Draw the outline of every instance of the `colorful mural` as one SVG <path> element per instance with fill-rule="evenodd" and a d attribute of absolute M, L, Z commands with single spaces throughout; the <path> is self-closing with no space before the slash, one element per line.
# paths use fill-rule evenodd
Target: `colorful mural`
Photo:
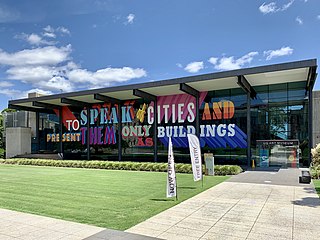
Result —
<path fill-rule="evenodd" d="M 88 112 L 86 108 L 81 111 L 78 118 L 74 115 L 68 107 L 62 107 L 64 125 L 67 130 L 60 139 L 63 141 L 78 141 L 85 145 L 87 140 L 87 133 L 89 136 L 91 145 L 113 145 L 118 143 L 118 125 L 121 121 L 122 126 L 121 131 L 122 139 L 130 143 L 130 147 L 152 147 L 154 144 L 152 136 L 154 131 L 153 126 L 154 121 L 158 122 L 157 137 L 163 145 L 168 146 L 169 137 L 172 137 L 172 142 L 175 147 L 188 148 L 187 133 L 195 134 L 196 130 L 196 101 L 194 97 L 187 94 L 177 94 L 179 95 L 163 96 L 157 98 L 157 109 L 158 115 L 154 116 L 155 109 L 154 103 L 140 102 L 136 100 L 126 101 L 120 110 L 117 104 L 113 105 L 109 103 L 93 105 Z M 207 146 L 211 148 L 246 148 L 247 144 L 246 140 L 247 136 L 232 120 L 235 113 L 234 103 L 228 100 L 213 102 L 206 100 L 207 92 L 201 92 L 199 100 L 199 106 L 201 106 L 200 127 L 200 141 L 201 147 Z M 59 134 L 47 134 L 47 141 L 56 142 L 60 141 Z M 90 126 L 89 131 L 87 128 L 88 120 Z"/>

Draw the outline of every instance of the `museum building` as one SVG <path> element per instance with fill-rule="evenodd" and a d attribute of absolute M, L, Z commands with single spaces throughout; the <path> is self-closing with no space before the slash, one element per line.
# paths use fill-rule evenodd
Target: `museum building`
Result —
<path fill-rule="evenodd" d="M 9 101 L 8 107 L 28 114 L 28 121 L 21 127 L 10 123 L 10 116 L 7 116 L 6 138 L 7 148 L 7 157 L 31 153 L 54 154 L 65 159 L 71 159 L 135 161 L 167 161 L 167 149 L 169 137 L 172 138 L 175 162 L 190 162 L 187 133 L 193 133 L 199 137 L 202 153 L 213 153 L 216 163 L 225 164 L 251 165 L 253 159 L 261 167 L 277 166 L 288 167 L 296 167 L 310 164 L 310 149 L 313 145 L 313 87 L 316 79 L 317 59 L 299 61 L 228 71 L 145 83 L 42 96 L 32 95 L 28 98 Z M 15 153 L 10 149 L 15 142 Z"/>

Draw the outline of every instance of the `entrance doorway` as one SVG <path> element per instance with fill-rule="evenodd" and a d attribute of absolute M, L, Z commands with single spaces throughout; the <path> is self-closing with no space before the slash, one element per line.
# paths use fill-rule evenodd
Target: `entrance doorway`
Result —
<path fill-rule="evenodd" d="M 262 168 L 269 167 L 281 167 L 285 168 L 289 167 L 294 168 L 299 168 L 299 158 L 301 154 L 299 147 L 299 140 L 257 140 L 258 152 L 259 160 L 258 158 L 257 166 Z"/>

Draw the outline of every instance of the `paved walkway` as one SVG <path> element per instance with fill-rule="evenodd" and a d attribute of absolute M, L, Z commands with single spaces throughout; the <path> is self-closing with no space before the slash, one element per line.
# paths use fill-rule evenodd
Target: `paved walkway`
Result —
<path fill-rule="evenodd" d="M 181 240 L 199 240 L 197 239 L 212 240 L 219 239 L 223 240 L 232 239 L 237 240 L 244 239 L 253 240 L 259 239 L 273 240 L 271 239 L 282 240 L 291 239 L 318 240 L 320 236 L 320 201 L 318 196 L 315 191 L 313 184 L 307 184 L 303 185 L 298 183 L 298 176 L 300 171 L 296 169 L 283 169 L 278 171 L 249 171 L 234 177 L 206 191 L 127 230 L 127 232 L 136 233 L 166 239 Z"/>
<path fill-rule="evenodd" d="M 24 213 L 4 209 L 0 209 L 0 240 L 16 240 L 20 239 L 27 240 L 56 240 L 60 239 L 65 240 L 80 240 L 84 239 L 91 240 L 100 240 L 104 239 L 113 240 L 151 240 L 156 238 L 143 236 L 136 234 L 129 233 L 92 226 L 84 224 L 77 223 L 56 219 Z"/>

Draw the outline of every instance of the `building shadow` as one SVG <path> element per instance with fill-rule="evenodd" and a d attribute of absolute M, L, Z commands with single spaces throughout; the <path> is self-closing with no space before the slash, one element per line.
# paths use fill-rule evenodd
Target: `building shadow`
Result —
<path fill-rule="evenodd" d="M 253 168 L 249 167 L 251 168 L 245 168 L 244 171 L 255 172 L 263 171 L 264 172 L 279 172 L 280 168 L 281 167 L 269 167 L 263 168 L 259 167 Z"/>

